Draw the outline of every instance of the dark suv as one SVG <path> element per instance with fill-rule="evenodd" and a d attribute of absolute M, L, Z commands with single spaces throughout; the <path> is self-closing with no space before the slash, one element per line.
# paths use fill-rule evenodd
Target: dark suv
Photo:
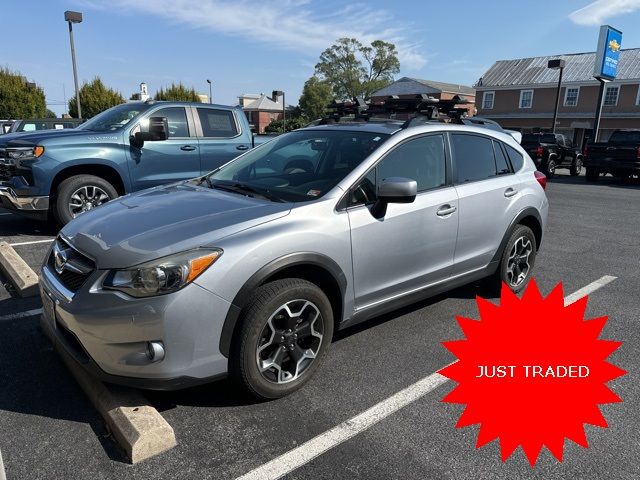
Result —
<path fill-rule="evenodd" d="M 583 155 L 573 144 L 571 140 L 561 134 L 544 133 L 523 134 L 521 145 L 533 160 L 537 168 L 541 171 L 545 173 L 548 178 L 553 177 L 557 168 L 569 168 L 571 176 L 576 176 L 581 173 L 583 165 Z"/>

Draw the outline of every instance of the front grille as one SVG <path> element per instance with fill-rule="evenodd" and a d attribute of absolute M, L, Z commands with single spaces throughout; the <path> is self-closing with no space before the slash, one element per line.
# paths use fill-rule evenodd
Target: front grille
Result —
<path fill-rule="evenodd" d="M 95 269 L 95 263 L 89 258 L 77 251 L 63 239 L 59 236 L 55 241 L 54 245 L 47 261 L 47 265 L 51 271 L 62 284 L 69 290 L 74 293 L 81 288 Z M 56 263 L 56 254 L 59 259 Z"/>

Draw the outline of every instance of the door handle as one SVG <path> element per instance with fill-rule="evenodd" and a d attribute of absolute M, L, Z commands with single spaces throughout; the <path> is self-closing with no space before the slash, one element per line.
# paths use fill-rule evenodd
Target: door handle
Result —
<path fill-rule="evenodd" d="M 184 145 L 186 146 L 182 146 L 180 149 L 184 151 L 192 151 L 196 150 L 196 147 L 191 145 Z"/>
<path fill-rule="evenodd" d="M 438 216 L 443 217 L 447 216 L 455 212 L 457 208 L 453 206 L 447 204 L 442 206 L 438 209 L 437 214 Z"/>
<path fill-rule="evenodd" d="M 504 195 L 505 197 L 509 198 L 517 194 L 517 190 L 510 187 L 505 190 Z"/>
<path fill-rule="evenodd" d="M 244 145 L 238 145 L 236 148 L 236 149 L 241 151 L 248 150 L 249 148 L 248 146 Z"/>

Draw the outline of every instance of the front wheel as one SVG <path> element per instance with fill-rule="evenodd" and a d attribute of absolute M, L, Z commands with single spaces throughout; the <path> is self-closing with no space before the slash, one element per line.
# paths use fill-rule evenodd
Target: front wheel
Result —
<path fill-rule="evenodd" d="M 267 283 L 256 290 L 241 314 L 241 326 L 233 342 L 229 363 L 231 377 L 253 396 L 260 399 L 271 399 L 283 397 L 302 387 L 313 375 L 324 359 L 333 334 L 333 315 L 331 305 L 326 295 L 318 286 L 306 280 L 291 278 Z"/>
<path fill-rule="evenodd" d="M 570 168 L 570 175 L 573 176 L 579 176 L 582 170 L 583 166 L 583 160 L 580 158 L 576 158 L 572 164 Z"/>
<path fill-rule="evenodd" d="M 81 174 L 66 179 L 59 185 L 54 206 L 54 214 L 57 220 L 61 225 L 65 225 L 80 214 L 90 210 L 118 197 L 118 192 L 109 182 L 102 178 L 93 175 Z"/>
<path fill-rule="evenodd" d="M 500 281 L 506 284 L 513 292 L 518 293 L 524 289 L 530 280 L 536 257 L 537 249 L 535 236 L 531 229 L 524 225 L 517 225 L 510 236 L 503 253 L 497 273 Z"/>

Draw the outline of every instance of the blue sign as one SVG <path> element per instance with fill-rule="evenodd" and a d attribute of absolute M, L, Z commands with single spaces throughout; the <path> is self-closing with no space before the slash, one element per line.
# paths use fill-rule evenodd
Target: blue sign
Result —
<path fill-rule="evenodd" d="M 603 25 L 600 29 L 600 33 L 598 43 L 598 49 L 596 53 L 594 75 L 594 77 L 608 80 L 612 80 L 616 78 L 622 42 L 622 32 L 607 25 Z"/>

